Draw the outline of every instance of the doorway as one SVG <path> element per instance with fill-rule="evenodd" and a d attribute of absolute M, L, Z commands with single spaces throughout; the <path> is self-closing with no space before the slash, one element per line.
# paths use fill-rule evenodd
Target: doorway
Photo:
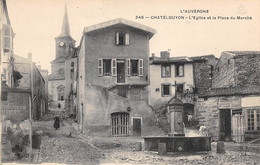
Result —
<path fill-rule="evenodd" d="M 222 109 L 220 110 L 219 111 L 219 139 L 223 141 L 231 141 L 231 110 L 229 109 Z"/>
<path fill-rule="evenodd" d="M 117 83 L 125 83 L 125 62 L 123 61 L 118 61 L 117 64 Z"/>
<path fill-rule="evenodd" d="M 122 112 L 124 113 L 115 113 L 111 114 L 111 120 L 112 136 L 117 137 L 128 136 L 129 132 L 129 115 L 130 114 Z"/>
<path fill-rule="evenodd" d="M 133 118 L 133 136 L 141 136 L 141 118 Z"/>

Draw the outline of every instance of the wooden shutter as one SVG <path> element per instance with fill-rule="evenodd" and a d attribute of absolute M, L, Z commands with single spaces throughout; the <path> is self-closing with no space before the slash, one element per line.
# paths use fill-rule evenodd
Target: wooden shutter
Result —
<path fill-rule="evenodd" d="M 112 59 L 112 66 L 111 64 L 112 70 L 112 76 L 117 76 L 117 66 L 116 59 Z"/>
<path fill-rule="evenodd" d="M 116 45 L 119 45 L 119 35 L 120 35 L 118 31 L 116 34 Z"/>
<path fill-rule="evenodd" d="M 139 59 L 139 76 L 143 76 L 143 59 Z"/>
<path fill-rule="evenodd" d="M 98 76 L 103 76 L 103 61 L 100 57 L 98 60 Z"/>
<path fill-rule="evenodd" d="M 130 44 L 129 39 L 129 34 L 125 34 L 125 45 L 129 45 Z"/>
<path fill-rule="evenodd" d="M 4 24 L 3 27 L 3 38 L 4 36 L 3 40 L 4 38 L 3 48 L 6 49 L 10 49 L 8 50 L 12 49 L 12 30 L 10 25 L 8 25 Z"/>
<path fill-rule="evenodd" d="M 127 76 L 130 76 L 131 72 L 130 74 L 130 59 L 127 59 Z"/>
<path fill-rule="evenodd" d="M 184 76 L 184 65 L 180 65 L 179 68 L 179 76 Z"/>

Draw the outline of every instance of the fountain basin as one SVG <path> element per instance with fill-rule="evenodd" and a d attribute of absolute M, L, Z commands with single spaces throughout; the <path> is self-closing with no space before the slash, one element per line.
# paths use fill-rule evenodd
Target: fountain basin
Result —
<path fill-rule="evenodd" d="M 166 152 L 190 152 L 207 151 L 211 151 L 211 137 L 204 136 L 196 137 L 175 136 L 167 136 L 165 137 L 144 137 L 144 150 L 147 151 L 158 151 L 159 145 L 159 143 L 165 143 L 166 145 Z"/>

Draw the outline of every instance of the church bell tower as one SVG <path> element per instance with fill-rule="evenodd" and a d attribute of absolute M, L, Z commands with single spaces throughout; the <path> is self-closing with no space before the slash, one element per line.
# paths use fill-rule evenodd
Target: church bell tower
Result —
<path fill-rule="evenodd" d="M 71 37 L 70 32 L 69 20 L 68 17 L 67 6 L 65 3 L 65 13 L 64 13 L 62 26 L 61 33 L 58 37 L 55 38 L 56 46 L 56 59 L 62 57 L 71 57 L 71 56 L 73 53 L 73 49 L 75 46 L 75 40 Z"/>

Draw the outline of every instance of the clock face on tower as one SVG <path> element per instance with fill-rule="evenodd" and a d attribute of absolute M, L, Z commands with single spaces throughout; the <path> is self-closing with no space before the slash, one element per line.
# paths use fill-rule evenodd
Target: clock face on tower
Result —
<path fill-rule="evenodd" d="M 63 47 L 65 45 L 64 42 L 60 42 L 59 45 L 59 46 Z"/>

